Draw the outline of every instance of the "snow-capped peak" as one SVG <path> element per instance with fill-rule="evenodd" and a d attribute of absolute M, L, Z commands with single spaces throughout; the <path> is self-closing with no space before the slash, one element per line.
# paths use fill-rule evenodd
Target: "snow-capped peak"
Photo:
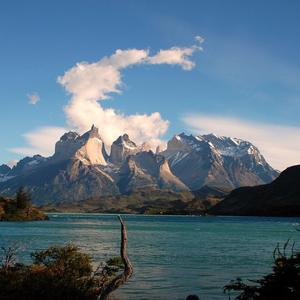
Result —
<path fill-rule="evenodd" d="M 220 157 L 234 157 L 253 156 L 258 164 L 266 164 L 264 159 L 257 148 L 249 142 L 236 138 L 221 136 L 214 134 L 196 135 L 198 136 L 189 135 L 183 133 L 174 136 L 168 143 L 167 151 L 164 151 L 164 155 L 169 158 L 174 156 L 174 163 L 178 162 L 178 160 L 182 158 L 182 155 L 176 154 L 180 152 L 183 153 L 188 153 L 192 151 L 203 152 L 207 152 L 209 147 L 212 152 L 216 155 Z"/>

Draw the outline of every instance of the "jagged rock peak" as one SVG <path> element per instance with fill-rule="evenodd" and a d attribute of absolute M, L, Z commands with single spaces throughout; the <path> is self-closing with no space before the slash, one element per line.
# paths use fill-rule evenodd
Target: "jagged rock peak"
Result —
<path fill-rule="evenodd" d="M 100 136 L 98 128 L 93 124 L 90 130 L 83 134 L 80 138 L 86 140 L 88 140 L 90 138 L 97 138 L 101 140 L 102 140 L 101 136 Z"/>
<path fill-rule="evenodd" d="M 63 134 L 58 142 L 69 143 L 71 143 L 77 140 L 81 140 L 81 143 L 86 141 L 90 138 L 96 137 L 97 138 L 101 140 L 102 140 L 101 136 L 100 136 L 98 128 L 93 125 L 92 125 L 91 129 L 83 134 L 84 135 L 79 135 L 77 132 L 73 131 L 65 132 L 67 133 Z"/>
<path fill-rule="evenodd" d="M 200 150 L 204 147 L 208 147 L 220 155 L 225 156 L 229 156 L 238 157 L 246 155 L 254 155 L 259 160 L 265 163 L 264 159 L 257 148 L 251 143 L 247 141 L 236 138 L 227 137 L 223 136 L 219 136 L 215 134 L 197 135 L 198 136 L 189 135 L 182 133 L 174 136 L 168 143 L 167 151 L 175 151 Z"/>
<path fill-rule="evenodd" d="M 240 139 L 221 136 L 211 134 L 194 136 L 183 133 L 174 136 L 168 143 L 166 151 L 161 152 L 169 161 L 171 171 L 183 182 L 193 190 L 199 189 L 204 184 L 208 184 L 221 187 L 225 186 L 237 187 L 245 185 L 253 185 L 267 183 L 274 179 L 278 174 L 266 161 L 257 148 L 249 142 Z"/>
<path fill-rule="evenodd" d="M 129 155 L 136 154 L 139 150 L 137 146 L 134 142 L 130 140 L 128 134 L 124 134 L 124 135 L 119 137 L 116 141 L 114 141 L 111 147 L 110 159 L 109 157 L 110 162 L 118 165 L 122 163 Z"/>
<path fill-rule="evenodd" d="M 47 161 L 48 159 L 40 155 L 35 155 L 31 157 L 26 157 L 20 160 L 11 170 L 10 175 L 20 174 L 21 173 L 25 172 L 25 173 L 30 170 L 34 169 L 38 167 Z"/>
<path fill-rule="evenodd" d="M 120 170 L 120 176 L 119 187 L 122 192 L 127 192 L 131 190 L 135 190 L 149 188 L 155 188 L 170 189 L 178 191 L 185 190 L 189 189 L 171 172 L 167 159 L 164 156 L 155 154 L 151 151 L 141 151 L 134 155 L 130 155 L 127 159 L 123 164 Z"/>
<path fill-rule="evenodd" d="M 1 165 L 0 166 L 0 174 L 4 175 L 8 174 L 11 170 L 11 169 L 8 165 L 4 164 L 3 164 Z"/>
<path fill-rule="evenodd" d="M 75 132 L 71 131 L 70 131 L 66 133 L 61 136 L 60 141 L 64 142 L 68 141 L 72 141 L 76 140 L 79 136 L 79 134 Z"/>
<path fill-rule="evenodd" d="M 99 132 L 98 128 L 94 125 L 92 125 L 91 129 L 80 137 L 81 142 L 82 146 L 75 154 L 75 157 L 79 159 L 86 164 L 92 164 L 92 165 L 96 164 L 105 165 L 107 164 L 106 160 L 107 156 L 104 144 Z"/>
<path fill-rule="evenodd" d="M 105 150 L 105 146 L 97 128 L 93 125 L 90 130 L 82 135 L 72 131 L 64 134 L 56 144 L 55 154 L 49 158 L 38 156 L 23 159 L 7 174 L 0 174 L 0 193 L 14 193 L 16 188 L 21 185 L 30 186 L 35 200 L 41 198 L 59 201 L 67 199 L 86 199 L 95 195 L 114 195 L 143 188 L 166 189 L 178 191 L 187 189 L 194 190 L 200 189 L 204 186 L 211 186 L 229 189 L 242 186 L 248 186 L 266 183 L 272 181 L 278 174 L 267 163 L 256 147 L 250 143 L 239 139 L 219 136 L 212 134 L 194 136 L 183 133 L 174 136 L 168 143 L 167 149 L 162 151 L 158 148 L 155 154 L 150 150 L 150 146 L 146 144 L 138 145 L 131 141 L 128 134 L 121 135 L 112 145 L 109 159 Z"/>
<path fill-rule="evenodd" d="M 104 144 L 99 133 L 98 128 L 92 125 L 91 129 L 82 135 L 81 136 L 77 133 L 71 131 L 63 135 L 60 140 L 56 143 L 55 148 L 55 153 L 53 157 L 54 161 L 61 160 L 66 160 L 72 158 L 76 158 L 82 161 L 87 164 L 97 164 L 106 165 L 106 161 L 107 155 L 105 149 Z"/>
<path fill-rule="evenodd" d="M 198 140 L 193 136 L 191 135 L 189 136 L 184 133 L 181 133 L 181 134 L 173 136 L 173 137 L 169 142 L 168 140 L 166 152 L 165 150 L 164 153 L 171 153 L 179 151 L 187 151 L 191 149 L 194 144 L 197 144 Z"/>
<path fill-rule="evenodd" d="M 120 136 L 119 136 L 117 140 L 113 142 L 113 144 L 118 145 L 122 145 L 128 148 L 136 148 L 137 146 L 134 142 L 130 140 L 129 135 L 125 133 L 124 135 Z"/>
<path fill-rule="evenodd" d="M 196 137 L 206 141 L 212 145 L 222 156 L 228 156 L 239 157 L 247 155 L 251 155 L 255 157 L 259 163 L 266 164 L 265 160 L 259 151 L 257 147 L 256 147 L 251 143 L 245 140 L 234 138 L 222 136 L 218 136 L 215 134 L 209 134 L 205 135 L 199 136 Z"/>

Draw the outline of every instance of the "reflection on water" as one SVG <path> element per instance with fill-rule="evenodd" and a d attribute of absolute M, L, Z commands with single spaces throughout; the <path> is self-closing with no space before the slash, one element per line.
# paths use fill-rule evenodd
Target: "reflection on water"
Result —
<path fill-rule="evenodd" d="M 141 216 L 127 215 L 123 217 L 127 223 L 129 243 L 129 254 L 133 262 L 135 274 L 133 278 L 127 285 L 116 292 L 116 299 L 138 300 L 171 299 L 184 299 L 188 293 L 197 293 L 203 299 L 227 299 L 222 293 L 222 288 L 229 280 L 239 276 L 243 278 L 255 278 L 271 269 L 272 257 L 272 252 L 278 241 L 283 244 L 288 238 L 299 240 L 299 234 L 295 229 L 300 220 L 296 218 L 264 218 L 242 217 L 204 217 L 182 216 Z M 53 244 L 63 244 L 71 241 L 93 256 L 95 263 L 106 260 L 110 257 L 118 255 L 119 249 L 120 228 L 116 216 L 112 215 L 90 214 L 50 214 L 50 221 L 46 222 L 10 223 L 0 223 L 0 239 L 2 244 L 10 244 L 16 241 L 21 245 L 20 259 L 25 262 L 30 260 L 29 252 L 39 249 L 44 249 Z"/>

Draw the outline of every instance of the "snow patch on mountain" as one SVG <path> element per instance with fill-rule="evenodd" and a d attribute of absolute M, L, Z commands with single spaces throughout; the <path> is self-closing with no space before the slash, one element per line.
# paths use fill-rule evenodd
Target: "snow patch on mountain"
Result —
<path fill-rule="evenodd" d="M 19 186 L 29 186 L 34 198 L 38 200 L 42 197 L 49 200 L 73 199 L 82 200 L 96 196 L 113 195 L 145 188 L 158 189 L 169 189 L 174 191 L 191 190 L 197 190 L 206 185 L 231 189 L 242 186 L 248 186 L 267 183 L 274 179 L 278 174 L 265 160 L 256 147 L 249 142 L 244 140 L 211 134 L 194 136 L 183 133 L 174 136 L 167 144 L 167 149 L 161 152 L 159 146 L 154 154 L 147 142 L 141 145 L 135 144 L 126 133 L 119 137 L 111 146 L 110 156 L 106 154 L 105 146 L 97 128 L 93 125 L 90 130 L 82 135 L 72 132 L 65 133 L 56 144 L 54 156 L 47 158 L 38 155 L 20 160 L 16 166 L 11 169 L 6 166 L 0 166 L 0 192 L 14 193 Z"/>

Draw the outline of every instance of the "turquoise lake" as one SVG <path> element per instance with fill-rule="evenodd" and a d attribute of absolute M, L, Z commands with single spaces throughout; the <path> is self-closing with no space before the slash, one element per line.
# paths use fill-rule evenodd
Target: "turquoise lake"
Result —
<path fill-rule="evenodd" d="M 165 299 L 175 300 L 184 299 L 189 293 L 198 294 L 202 300 L 209 299 L 229 299 L 223 292 L 222 287 L 231 280 L 239 276 L 245 279 L 254 279 L 271 270 L 273 258 L 272 253 L 278 242 L 282 245 L 289 239 L 296 242 L 295 250 L 300 248 L 300 233 L 294 229 L 300 224 L 300 218 L 229 217 L 166 216 L 123 215 L 127 225 L 128 237 L 128 252 L 134 266 L 134 276 L 127 285 L 123 287 L 114 294 L 114 299 L 140 300 Z M 17 242 L 20 247 L 19 260 L 26 262 L 30 261 L 29 253 L 37 249 L 44 249 L 51 245 L 72 242 L 93 256 L 95 263 L 103 261 L 119 254 L 120 225 L 115 215 L 93 214 L 49 214 L 50 220 L 46 222 L 0 222 L 0 236 L 1 246 Z"/>

